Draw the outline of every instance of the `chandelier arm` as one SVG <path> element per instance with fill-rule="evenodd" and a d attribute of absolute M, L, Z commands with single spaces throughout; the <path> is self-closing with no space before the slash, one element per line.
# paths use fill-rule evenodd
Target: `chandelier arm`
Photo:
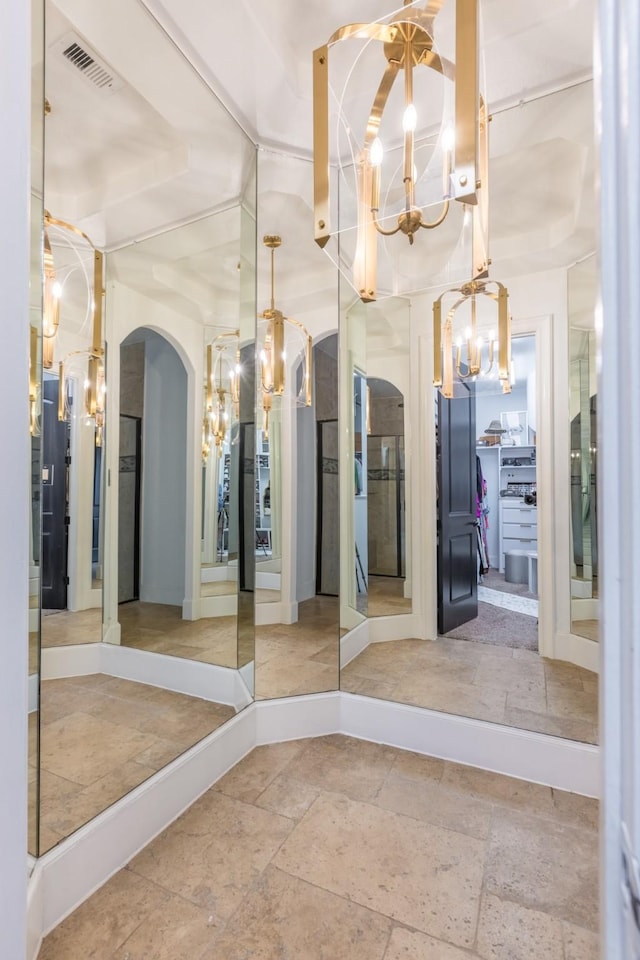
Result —
<path fill-rule="evenodd" d="M 379 40 L 383 42 L 392 42 L 396 39 L 397 33 L 397 28 L 396 24 L 385 24 L 373 22 L 375 23 L 353 23 L 345 25 L 333 33 L 327 42 L 327 46 L 331 45 L 342 40 L 352 38 L 374 40 Z"/>
<path fill-rule="evenodd" d="M 44 216 L 44 221 L 45 225 L 50 225 L 59 227 L 73 233 L 82 238 L 90 245 L 93 250 L 97 249 L 89 237 L 82 230 L 67 222 L 54 217 L 47 211 L 45 209 Z"/>
<path fill-rule="evenodd" d="M 395 228 L 388 230 L 383 229 L 380 225 L 376 215 L 377 213 L 377 208 L 371 208 L 372 221 L 378 233 L 383 236 L 392 236 L 399 232 L 401 228 L 399 224 Z"/>
<path fill-rule="evenodd" d="M 450 205 L 450 201 L 447 199 L 444 203 L 443 208 L 440 215 L 436 220 L 428 222 L 420 221 L 420 227 L 427 229 L 432 229 L 438 226 L 443 222 L 447 215 Z"/>

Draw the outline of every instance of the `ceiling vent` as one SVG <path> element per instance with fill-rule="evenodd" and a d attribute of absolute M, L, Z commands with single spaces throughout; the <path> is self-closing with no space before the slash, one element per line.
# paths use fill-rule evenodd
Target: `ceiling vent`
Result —
<path fill-rule="evenodd" d="M 73 33 L 69 33 L 53 45 L 54 52 L 89 83 L 103 92 L 113 92 L 123 86 L 123 80 L 115 74 L 89 45 L 77 35 Z"/>

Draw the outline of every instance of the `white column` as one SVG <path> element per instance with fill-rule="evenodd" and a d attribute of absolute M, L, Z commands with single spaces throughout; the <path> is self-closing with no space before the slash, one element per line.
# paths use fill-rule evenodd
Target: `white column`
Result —
<path fill-rule="evenodd" d="M 30 3 L 0 0 L 0 115 L 2 119 L 3 150 L 0 201 L 2 228 L 0 232 L 0 285 L 3 307 L 0 328 L 0 355 L 3 359 L 0 381 L 0 407 L 4 413 L 0 491 L 0 527 L 3 545 L 0 554 L 0 608 L 2 612 L 2 668 L 0 672 L 0 766 L 3 787 L 0 791 L 0 921 L 2 955 L 20 960 L 25 956 L 25 936 L 27 861 L 27 686 L 30 472 L 30 449 L 28 411 L 29 324 L 28 319 L 29 268 L 30 120 Z"/>
<path fill-rule="evenodd" d="M 602 957 L 626 960 L 640 956 L 640 934 L 632 918 L 625 889 L 622 859 L 625 831 L 629 839 L 628 855 L 637 863 L 640 856 L 640 582 L 640 384 L 637 361 L 640 354 L 640 302 L 637 291 L 640 260 L 640 7 L 637 0 L 600 0 L 596 54 L 596 112 L 600 157 L 599 204 L 600 208 L 601 322 L 602 369 L 599 390 L 599 463 L 602 467 L 599 488 L 599 510 L 603 589 L 603 640 L 601 648 L 601 741 L 604 752 L 602 838 L 603 867 L 602 900 Z M 637 879 L 635 895 L 640 896 Z"/>

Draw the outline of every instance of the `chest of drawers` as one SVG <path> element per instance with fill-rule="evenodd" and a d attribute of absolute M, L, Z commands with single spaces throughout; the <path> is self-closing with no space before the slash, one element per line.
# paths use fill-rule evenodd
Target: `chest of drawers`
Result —
<path fill-rule="evenodd" d="M 500 502 L 500 571 L 504 572 L 505 554 L 511 550 L 537 551 L 537 508 L 526 504 L 521 499 L 502 498 Z"/>

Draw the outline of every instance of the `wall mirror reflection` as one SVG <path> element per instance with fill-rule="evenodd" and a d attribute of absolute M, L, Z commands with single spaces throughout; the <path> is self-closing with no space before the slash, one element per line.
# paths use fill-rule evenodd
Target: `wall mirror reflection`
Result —
<path fill-rule="evenodd" d="M 258 253 L 258 300 L 255 459 L 256 697 L 261 699 L 338 689 L 339 530 L 337 276 L 332 264 L 318 254 L 312 239 L 312 165 L 308 162 L 260 150 L 258 207 L 261 226 Z"/>
<path fill-rule="evenodd" d="M 597 389 L 595 313 L 597 294 L 597 268 L 594 254 L 568 270 L 570 426 L 570 543 L 571 565 L 571 632 L 595 641 L 599 640 L 598 541 L 597 518 Z"/>
<path fill-rule="evenodd" d="M 589 82 L 492 111 L 490 154 L 491 206 L 491 277 L 504 279 L 509 291 L 515 380 L 506 394 L 489 377 L 456 375 L 456 398 L 446 401 L 429 390 L 434 379 L 433 304 L 440 290 L 437 261 L 444 247 L 435 240 L 422 259 L 406 244 L 405 256 L 415 256 L 437 289 L 411 298 L 412 324 L 392 323 L 384 345 L 389 357 L 383 369 L 372 369 L 365 346 L 378 331 L 387 301 L 356 305 L 346 310 L 343 384 L 354 405 L 342 411 L 342 424 L 355 435 L 346 445 L 353 451 L 344 471 L 356 488 L 343 489 L 343 504 L 352 503 L 352 527 L 345 535 L 341 623 L 349 632 L 342 640 L 341 689 L 589 743 L 597 741 L 597 661 L 589 644 L 581 644 L 563 623 L 569 588 L 568 514 L 572 512 L 572 579 L 584 598 L 573 597 L 573 633 L 577 633 L 575 613 L 592 618 L 593 569 L 591 515 L 583 502 L 569 510 L 569 461 L 553 452 L 566 447 L 566 346 L 573 306 L 567 312 L 566 265 L 576 254 L 560 226 L 561 211 L 552 205 L 542 180 L 551 168 L 590 186 L 593 169 L 592 89 Z M 392 383 L 404 396 L 406 410 L 416 398 L 431 397 L 421 425 L 405 417 L 406 576 L 414 613 L 406 617 L 409 630 L 394 636 L 388 623 L 401 617 L 363 617 L 371 557 L 362 563 L 370 541 L 357 531 L 356 517 L 366 485 L 357 474 L 365 457 L 366 388 L 372 376 Z M 512 207 L 513 170 L 531 169 L 528 209 Z M 478 331 L 485 347 L 481 371 L 489 367 L 489 340 L 499 349 L 498 323 L 478 313 Z M 419 385 L 406 374 L 397 379 L 388 372 L 398 350 L 416 357 Z M 580 428 L 574 424 L 580 409 L 576 395 L 571 402 L 572 430 L 587 439 L 587 406 L 594 408 L 592 382 L 587 405 L 584 380 Z M 571 222 L 589 206 L 581 189 L 565 194 L 565 213 Z M 450 339 L 453 371 L 471 338 L 462 327 Z M 444 269 L 451 287 L 461 264 L 453 256 Z M 541 242 L 552 222 L 559 224 L 552 247 Z M 573 469 L 583 488 L 593 484 L 578 467 L 574 448 Z M 428 438 L 426 457 L 420 461 L 421 443 L 411 444 L 416 432 Z M 377 238 L 387 257 L 395 238 Z M 409 544 L 412 530 L 428 560 Z M 421 488 L 412 491 L 412 463 Z M 378 272 L 379 287 L 388 292 L 385 274 Z M 582 248 L 590 249 L 593 237 L 586 232 Z M 515 135 L 518 145 L 517 161 L 510 145 Z M 536 135 L 543 129 L 545 156 Z"/>
<path fill-rule="evenodd" d="M 42 421 L 42 345 L 43 203 L 43 187 L 44 19 L 42 3 L 34 2 L 32 6 L 31 27 L 32 70 L 31 141 L 29 324 L 29 425 L 31 450 L 30 495 L 29 575 L 28 650 L 28 816 L 27 852 L 36 857 L 38 849 L 39 809 L 39 735 L 40 627 L 41 537 L 41 443 Z"/>
<path fill-rule="evenodd" d="M 43 344 L 35 343 L 45 371 L 34 389 L 43 399 L 41 422 L 43 530 L 37 541 L 34 508 L 34 566 L 43 558 L 42 676 L 40 701 L 39 838 L 34 851 L 41 854 L 216 728 L 249 701 L 253 653 L 253 607 L 243 607 L 242 658 L 238 657 L 238 619 L 235 569 L 242 554 L 233 501 L 233 462 L 229 462 L 228 527 L 224 557 L 218 562 L 217 531 L 219 468 L 204 455 L 204 441 L 214 447 L 215 384 L 207 396 L 207 347 L 229 331 L 236 332 L 237 350 L 253 353 L 255 322 L 255 148 L 144 6 L 132 0 L 116 0 L 106 8 L 81 0 L 47 0 L 45 12 L 46 115 L 44 157 L 44 264 Z M 223 593 L 216 595 L 217 568 L 222 564 Z M 225 399 L 226 414 L 233 418 L 233 405 Z M 235 425 L 229 423 L 231 452 Z"/>
<path fill-rule="evenodd" d="M 348 610 L 343 611 L 343 626 L 354 626 L 364 617 L 380 617 L 411 613 L 411 560 L 406 531 L 410 528 L 410 506 L 407 494 L 405 439 L 409 417 L 404 393 L 410 381 L 408 348 L 410 316 L 409 301 L 391 298 L 380 304 L 352 304 L 344 315 L 346 376 L 350 378 L 349 400 L 346 415 L 351 426 L 347 434 L 349 441 L 344 450 L 346 468 L 354 481 L 347 497 L 350 547 L 343 547 L 352 557 L 343 575 Z"/>

